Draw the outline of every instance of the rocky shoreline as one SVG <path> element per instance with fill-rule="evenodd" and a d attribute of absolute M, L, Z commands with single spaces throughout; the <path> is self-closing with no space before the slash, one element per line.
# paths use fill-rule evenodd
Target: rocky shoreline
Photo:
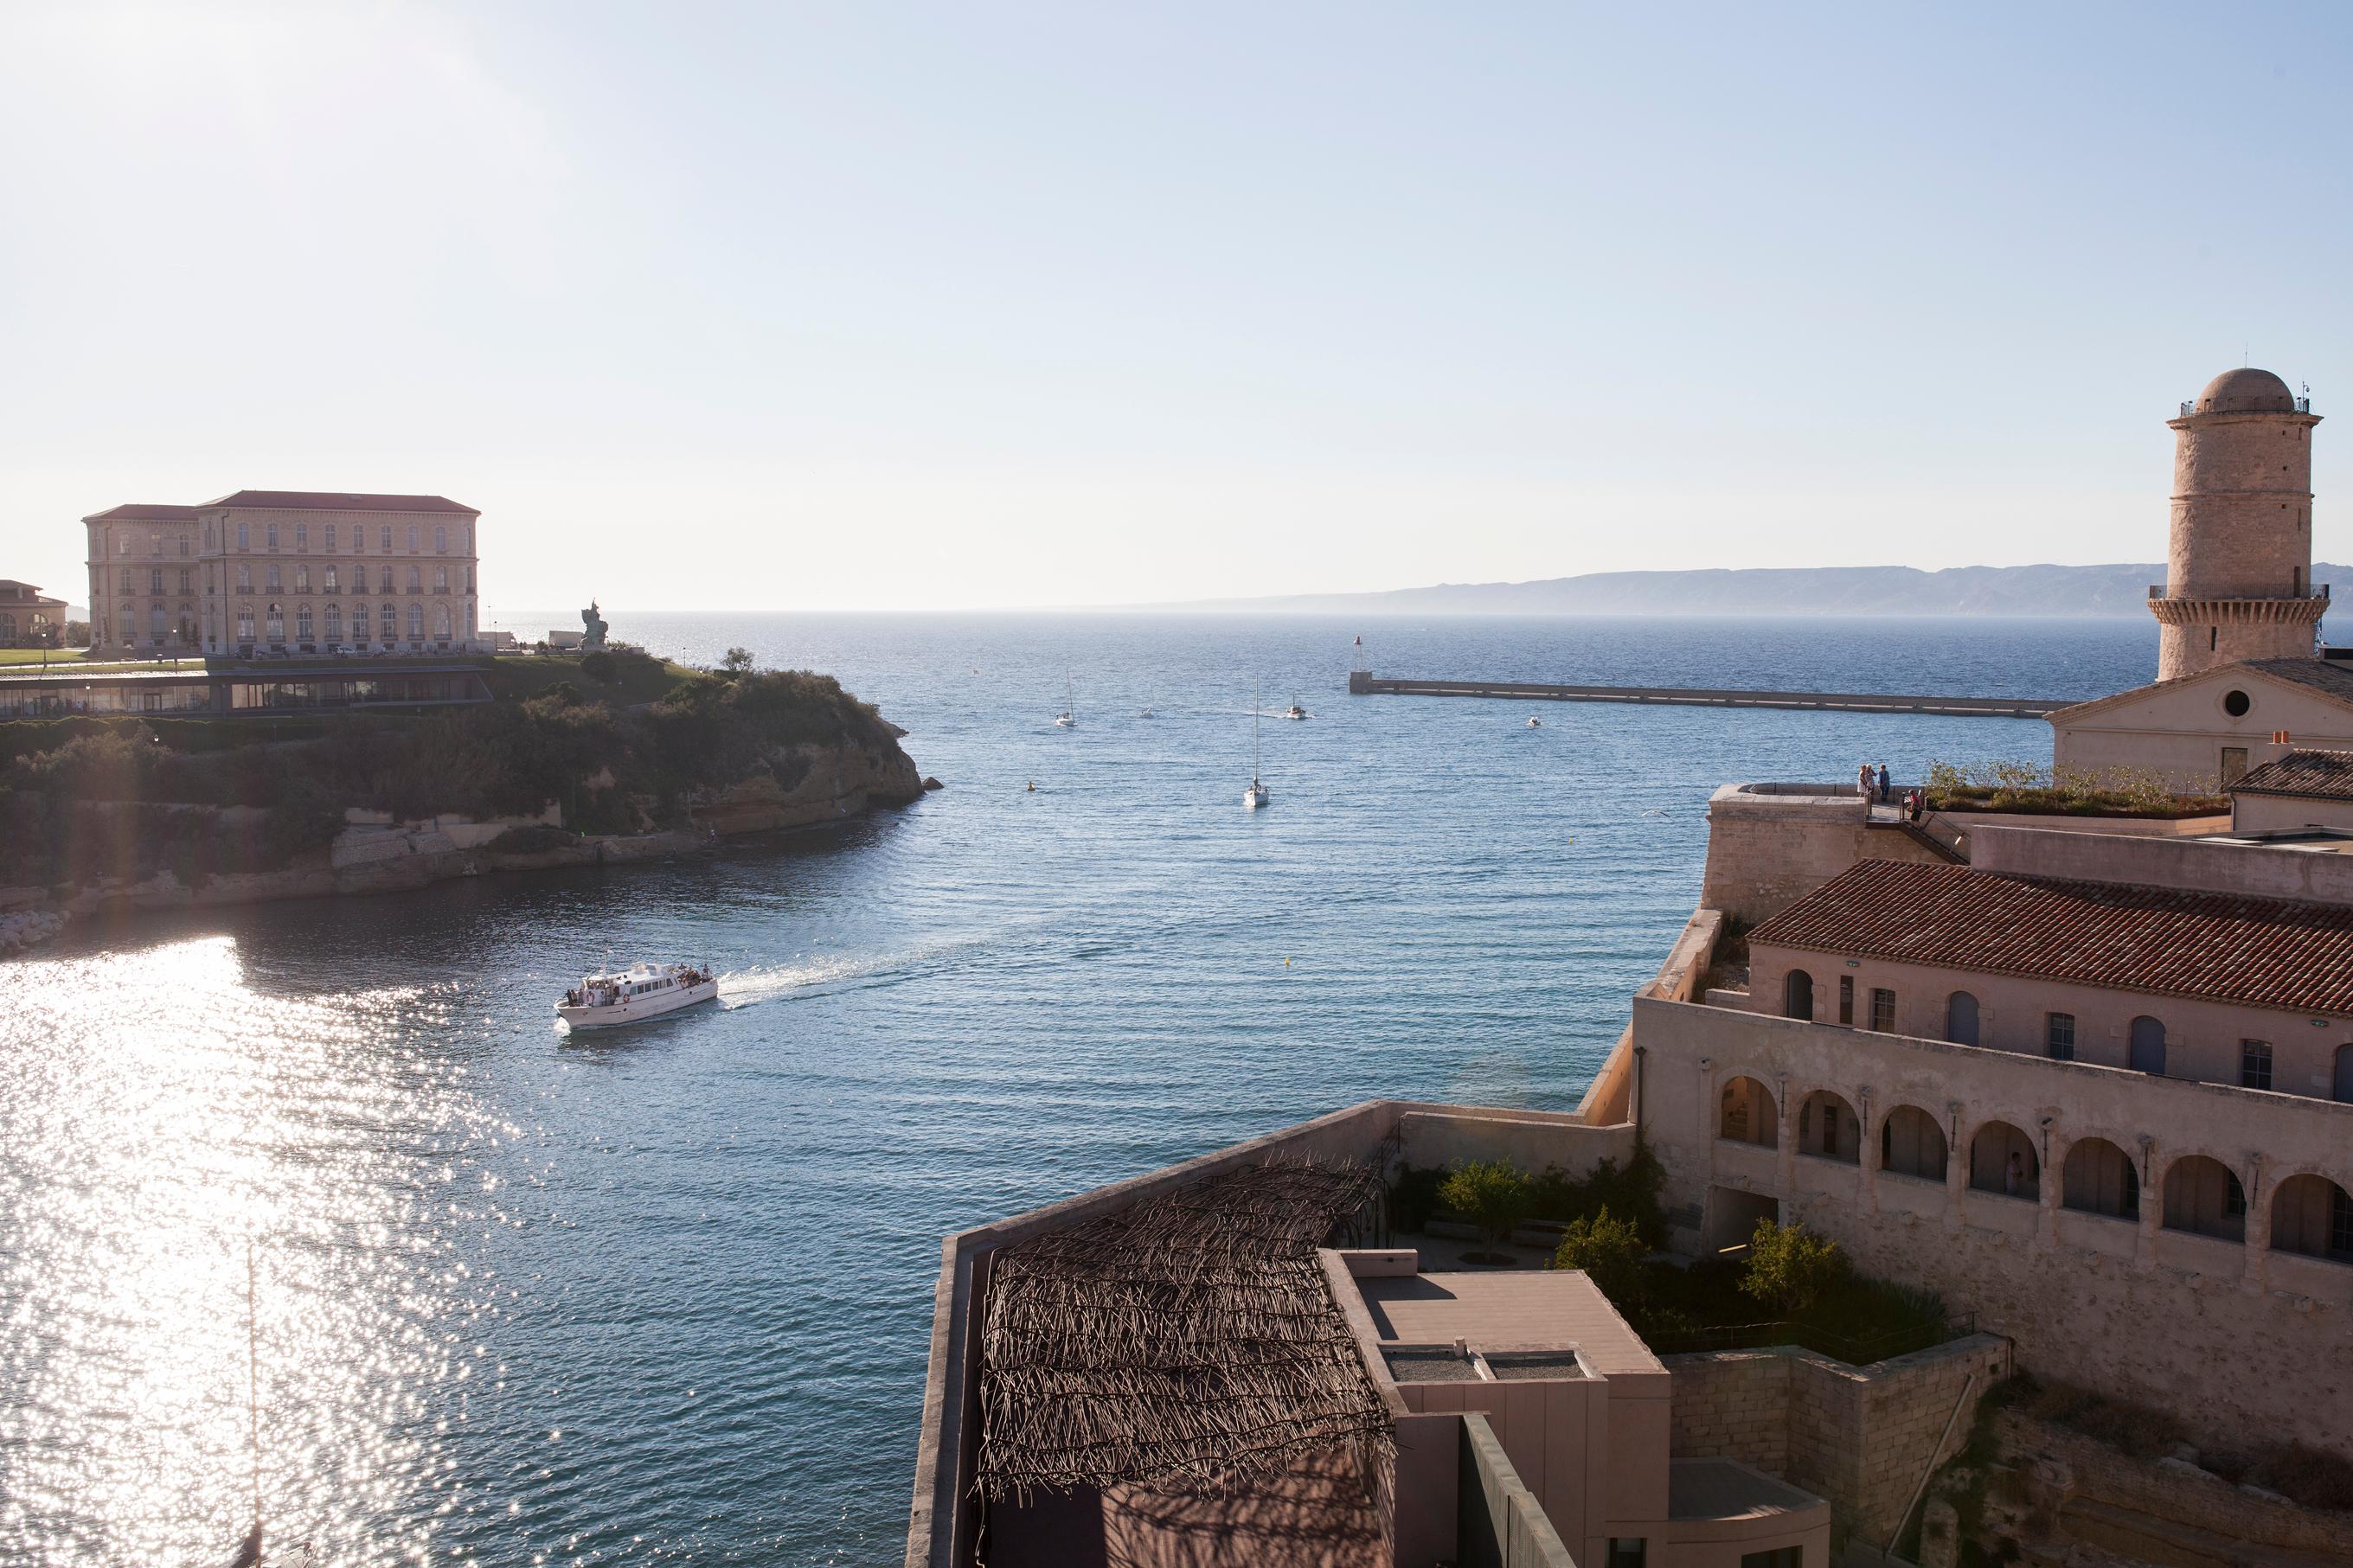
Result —
<path fill-rule="evenodd" d="M 332 844 L 280 870 L 216 875 L 192 888 L 166 870 L 137 882 L 111 880 L 67 891 L 32 888 L 0 888 L 0 952 L 22 951 L 55 938 L 74 921 L 103 913 L 186 909 L 396 891 L 489 873 L 613 865 L 721 853 L 724 840 L 800 831 L 851 820 L 876 810 L 909 805 L 941 784 L 919 774 L 912 759 L 893 743 L 885 752 L 853 744 L 795 746 L 782 772 L 797 779 L 788 789 L 773 770 L 689 804 L 689 827 L 627 834 L 581 835 L 565 831 L 555 806 L 534 817 L 480 821 L 455 816 L 396 823 L 378 813 L 353 810 Z"/>

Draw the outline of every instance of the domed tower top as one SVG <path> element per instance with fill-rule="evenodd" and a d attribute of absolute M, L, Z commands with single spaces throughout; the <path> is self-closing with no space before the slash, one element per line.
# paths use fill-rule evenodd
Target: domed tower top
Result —
<path fill-rule="evenodd" d="M 2183 415 L 2219 413 L 2297 413 L 2296 400 L 2284 380 L 2273 373 L 2249 366 L 2224 372 L 2211 380 L 2192 404 L 2182 410 Z"/>
<path fill-rule="evenodd" d="M 2327 597 L 2312 585 L 2310 431 L 2320 420 L 2279 375 L 2244 366 L 2218 374 L 2168 423 L 2177 437 L 2167 584 L 2152 592 L 2150 608 L 2160 623 L 2159 677 L 2168 679 L 2240 659 L 2310 656 Z"/>

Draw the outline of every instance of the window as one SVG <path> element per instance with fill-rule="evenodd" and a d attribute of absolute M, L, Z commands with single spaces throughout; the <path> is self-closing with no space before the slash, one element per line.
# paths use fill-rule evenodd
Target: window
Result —
<path fill-rule="evenodd" d="M 255 618 L 252 607 L 248 605 L 239 606 L 237 615 L 237 639 L 241 643 L 251 644 L 255 639 Z"/>
<path fill-rule="evenodd" d="M 132 568 L 124 567 L 119 571 L 119 591 L 127 594 L 134 591 L 134 580 Z"/>
<path fill-rule="evenodd" d="M 1895 994 L 1889 988 L 1873 988 L 1871 994 L 1871 1029 L 1879 1032 L 1894 1032 L 1895 1026 Z"/>
<path fill-rule="evenodd" d="M 308 642 L 313 639 L 313 623 L 311 607 L 307 603 L 298 605 L 296 616 L 296 637 L 298 641 Z"/>
<path fill-rule="evenodd" d="M 2226 714 L 2233 718 L 2243 717 L 2250 711 L 2252 701 L 2247 692 L 2242 689 L 2234 689 L 2226 693 L 2222 700 L 2222 706 Z"/>
<path fill-rule="evenodd" d="M 167 624 L 165 605 L 158 602 L 151 607 L 150 623 L 150 634 L 153 640 L 160 644 L 165 637 Z"/>
<path fill-rule="evenodd" d="M 268 639 L 273 643 L 282 643 L 285 639 L 285 620 L 282 606 L 273 602 L 267 607 L 267 625 Z"/>
<path fill-rule="evenodd" d="M 386 523 L 380 526 L 379 542 L 381 552 L 389 553 L 393 548 L 393 531 L 390 524 Z"/>
<path fill-rule="evenodd" d="M 281 569 L 279 563 L 272 562 L 266 566 L 266 586 L 269 591 L 275 593 L 282 587 Z"/>
<path fill-rule="evenodd" d="M 1740 1560 L 1740 1568 L 1803 1568 L 1803 1550 L 1801 1545 L 1791 1545 L 1767 1551 L 1744 1553 Z"/>
<path fill-rule="evenodd" d="M 407 592 L 413 595 L 422 593 L 422 573 L 420 567 L 413 565 L 407 569 Z"/>
<path fill-rule="evenodd" d="M 340 642 L 343 637 L 342 612 L 339 604 L 330 603 L 324 608 L 323 626 L 325 639 L 331 643 Z"/>
<path fill-rule="evenodd" d="M 451 634 L 451 625 L 448 605 L 443 604 L 437 606 L 435 637 L 438 639 L 447 641 Z"/>
<path fill-rule="evenodd" d="M 464 568 L 463 583 L 464 586 L 463 592 L 471 595 L 475 591 L 474 567 L 470 564 Z"/>
<path fill-rule="evenodd" d="M 380 594 L 389 595 L 395 592 L 392 569 L 387 565 L 380 565 L 378 569 L 378 590 Z"/>
<path fill-rule="evenodd" d="M 365 547 L 365 525 L 355 525 L 353 531 L 353 547 L 355 553 L 364 553 Z"/>
<path fill-rule="evenodd" d="M 118 554 L 127 557 L 132 552 L 132 542 L 131 536 L 126 532 L 118 534 Z"/>
<path fill-rule="evenodd" d="M 241 521 L 237 524 L 236 535 L 237 551 L 243 552 L 249 548 L 249 538 L 248 523 Z"/>
<path fill-rule="evenodd" d="M 2269 1042 L 2242 1038 L 2241 1053 L 2241 1087 L 2266 1090 L 2273 1088 L 2273 1047 Z"/>
<path fill-rule="evenodd" d="M 408 636 L 413 640 L 422 640 L 424 634 L 424 613 L 422 604 L 411 603 L 408 607 Z"/>
<path fill-rule="evenodd" d="M 470 553 L 472 548 L 470 524 L 460 524 L 459 529 L 459 550 L 461 553 Z"/>
<path fill-rule="evenodd" d="M 1646 1538 L 1623 1539 L 1613 1538 L 1609 1541 L 1607 1554 L 1607 1568 L 1645 1568 Z"/>
<path fill-rule="evenodd" d="M 406 544 L 407 552 L 412 554 L 418 552 L 419 544 L 419 530 L 417 525 L 412 523 L 406 527 Z"/>
<path fill-rule="evenodd" d="M 323 548 L 331 552 L 338 549 L 338 524 L 330 522 L 323 525 Z"/>
<path fill-rule="evenodd" d="M 265 525 L 265 544 L 268 551 L 274 552 L 279 549 L 279 527 L 274 522 Z"/>
<path fill-rule="evenodd" d="M 434 576 L 434 591 L 438 594 L 446 594 L 449 587 L 448 571 L 446 565 L 436 565 Z"/>
<path fill-rule="evenodd" d="M 250 565 L 240 563 L 237 568 L 237 587 L 239 592 L 250 592 L 253 586 Z"/>
<path fill-rule="evenodd" d="M 2329 1228 L 2329 1247 L 2331 1254 L 2342 1258 L 2353 1254 L 2353 1200 L 2342 1187 L 2334 1187 L 2331 1196 Z"/>
<path fill-rule="evenodd" d="M 475 605 L 470 600 L 466 603 L 465 615 L 465 635 L 470 639 L 475 637 L 477 628 Z"/>
<path fill-rule="evenodd" d="M 149 593 L 159 594 L 164 592 L 164 574 L 162 568 L 151 568 L 149 572 Z"/>
<path fill-rule="evenodd" d="M 2243 776 L 2248 770 L 2248 749 L 2244 747 L 2223 747 L 2221 751 L 2220 769 L 2221 784 L 2226 789 Z"/>
<path fill-rule="evenodd" d="M 192 592 L 192 574 L 189 568 L 182 568 L 177 570 L 177 592 L 184 595 Z"/>
<path fill-rule="evenodd" d="M 153 556 L 159 557 L 163 555 L 163 539 L 160 532 L 151 533 L 149 553 Z"/>
<path fill-rule="evenodd" d="M 191 554 L 191 539 L 187 533 L 182 532 L 177 537 L 177 552 L 180 557 L 186 558 Z"/>
<path fill-rule="evenodd" d="M 307 563 L 297 563 L 295 570 L 295 586 L 298 593 L 309 593 L 311 586 L 310 568 Z"/>
<path fill-rule="evenodd" d="M 380 640 L 387 644 L 396 639 L 398 633 L 397 605 L 387 600 L 381 607 L 379 620 Z"/>
<path fill-rule="evenodd" d="M 1839 982 L 1838 1023 L 1850 1026 L 1853 1023 L 1854 1010 L 1854 981 L 1852 975 L 1841 975 Z"/>
<path fill-rule="evenodd" d="M 295 547 L 298 552 L 307 552 L 309 548 L 309 531 L 307 523 L 297 523 L 294 527 L 294 540 Z"/>
<path fill-rule="evenodd" d="M 120 642 L 127 647 L 136 641 L 135 609 L 127 604 L 121 607 L 119 614 Z"/>
<path fill-rule="evenodd" d="M 323 568 L 323 591 L 330 595 L 339 592 L 339 584 L 338 568 L 332 563 Z"/>
<path fill-rule="evenodd" d="M 437 553 L 448 553 L 448 531 L 446 525 L 437 525 L 435 529 L 435 550 Z"/>
<path fill-rule="evenodd" d="M 1784 1016 L 1810 1021 L 1814 1012 L 1812 979 L 1810 973 L 1802 969 L 1792 968 L 1785 975 L 1785 995 Z"/>
<path fill-rule="evenodd" d="M 2066 1061 L 2074 1060 L 2075 1027 L 2074 1015 L 2053 1011 L 2046 1016 L 2046 1051 L 2051 1059 Z"/>

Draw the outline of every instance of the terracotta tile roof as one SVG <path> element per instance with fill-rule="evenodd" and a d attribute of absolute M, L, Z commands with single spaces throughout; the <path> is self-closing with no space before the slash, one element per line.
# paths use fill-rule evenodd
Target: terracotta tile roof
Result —
<path fill-rule="evenodd" d="M 269 510 L 308 510 L 442 512 L 478 516 L 479 510 L 439 496 L 259 490 L 247 489 L 234 492 L 204 504 L 207 510 L 225 507 Z"/>
<path fill-rule="evenodd" d="M 85 522 L 129 521 L 194 521 L 196 515 L 196 508 L 156 503 L 126 503 L 82 518 Z"/>
<path fill-rule="evenodd" d="M 1859 863 L 1750 932 L 1752 943 L 2306 1012 L 2353 1012 L 2353 908 L 2195 891 L 2024 878 L 1947 866 L 1873 860 Z"/>
<path fill-rule="evenodd" d="M 2231 792 L 2353 800 L 2353 752 L 2321 750 L 2298 750 L 2253 769 L 2230 786 Z"/>

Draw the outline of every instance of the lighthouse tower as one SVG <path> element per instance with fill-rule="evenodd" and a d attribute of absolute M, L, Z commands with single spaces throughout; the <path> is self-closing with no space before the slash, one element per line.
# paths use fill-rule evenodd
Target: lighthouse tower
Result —
<path fill-rule="evenodd" d="M 2177 437 L 2167 583 L 2160 596 L 2153 589 L 2149 606 L 2161 626 L 2158 679 L 2172 679 L 2237 660 L 2315 655 L 2316 626 L 2328 604 L 2312 586 L 2311 430 L 2320 420 L 2281 378 L 2267 371 L 2242 367 L 2221 374 L 2168 424 Z"/>

